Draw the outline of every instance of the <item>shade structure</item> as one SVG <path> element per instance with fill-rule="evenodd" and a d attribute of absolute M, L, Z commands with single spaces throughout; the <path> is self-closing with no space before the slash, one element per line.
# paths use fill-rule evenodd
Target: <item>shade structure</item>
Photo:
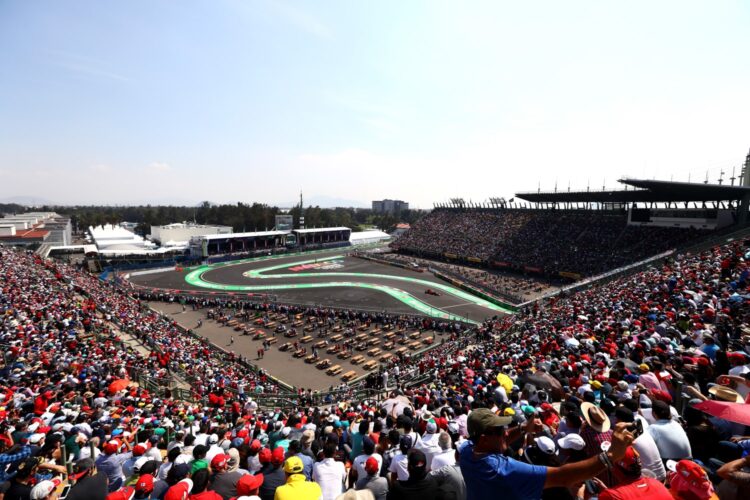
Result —
<path fill-rule="evenodd" d="M 126 388 L 130 385 L 131 381 L 126 379 L 119 379 L 114 381 L 109 385 L 108 389 L 110 394 L 114 394 Z"/>
<path fill-rule="evenodd" d="M 750 425 L 750 404 L 726 402 L 722 401 L 708 400 L 694 405 L 695 408 L 712 416 L 723 419 L 728 421 L 745 425 Z"/>

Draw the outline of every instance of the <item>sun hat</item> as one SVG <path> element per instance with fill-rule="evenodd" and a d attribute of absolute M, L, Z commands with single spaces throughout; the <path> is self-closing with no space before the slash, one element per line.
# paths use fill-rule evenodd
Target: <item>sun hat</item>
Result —
<path fill-rule="evenodd" d="M 708 389 L 708 392 L 713 395 L 717 400 L 740 403 L 744 403 L 744 400 L 740 394 L 736 391 L 728 387 L 720 385 L 714 385 Z"/>
<path fill-rule="evenodd" d="M 596 431 L 602 433 L 608 432 L 611 426 L 611 423 L 609 418 L 602 409 L 593 404 L 588 402 L 581 403 L 581 414 L 589 426 Z"/>

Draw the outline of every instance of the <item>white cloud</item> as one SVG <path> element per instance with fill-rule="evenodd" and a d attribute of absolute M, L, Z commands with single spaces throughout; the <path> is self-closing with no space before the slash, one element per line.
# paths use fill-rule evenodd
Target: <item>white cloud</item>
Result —
<path fill-rule="evenodd" d="M 153 162 L 148 166 L 149 170 L 157 172 L 168 172 L 172 170 L 172 168 L 168 163 L 164 162 Z"/>
<path fill-rule="evenodd" d="M 97 164 L 92 166 L 91 165 L 90 170 L 95 173 L 111 173 L 113 170 L 111 166 L 106 164 Z"/>

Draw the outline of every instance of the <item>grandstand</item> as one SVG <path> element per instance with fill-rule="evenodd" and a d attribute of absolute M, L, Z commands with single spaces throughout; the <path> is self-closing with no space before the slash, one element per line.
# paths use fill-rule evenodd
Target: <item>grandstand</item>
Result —
<path fill-rule="evenodd" d="M 390 245 L 399 254 L 451 264 L 452 270 L 506 298 L 530 299 L 513 294 L 517 284 L 508 288 L 498 275 L 534 276 L 545 278 L 552 283 L 574 281 L 593 276 L 698 242 L 717 232 L 743 226 L 746 222 L 750 187 L 683 183 L 626 179 L 622 183 L 635 189 L 595 192 L 516 193 L 516 198 L 530 202 L 530 207 L 512 203 L 468 205 L 458 198 L 448 205 L 436 205 L 436 209 Z"/>
<path fill-rule="evenodd" d="M 195 481 L 214 494 L 192 498 L 231 498 L 262 488 L 260 498 L 270 498 L 287 477 L 297 474 L 299 483 L 326 480 L 314 471 L 338 461 L 353 463 L 334 484 L 337 496 L 361 474 L 392 475 L 380 482 L 391 488 L 422 482 L 462 500 L 472 485 L 464 476 L 487 474 L 463 453 L 485 440 L 518 438 L 525 460 L 556 471 L 561 485 L 578 487 L 582 476 L 601 477 L 596 487 L 608 490 L 648 480 L 649 488 L 671 489 L 676 498 L 718 498 L 712 492 L 745 479 L 732 473 L 747 463 L 750 387 L 750 230 L 745 223 L 749 189 L 730 186 L 701 187 L 678 196 L 681 185 L 628 180 L 637 190 L 603 193 L 518 193 L 535 207 L 462 205 L 436 208 L 394 243 L 401 274 L 468 268 L 480 273 L 501 269 L 517 277 L 500 285 L 517 286 L 533 274 L 535 280 L 582 280 L 586 287 L 525 304 L 514 314 L 499 314 L 473 324 L 425 316 L 285 303 L 265 296 L 251 302 L 241 295 L 134 289 L 120 279 L 102 280 L 79 267 L 19 249 L 0 247 L 0 340 L 4 353 L 0 374 L 0 423 L 7 429 L 0 443 L 1 487 L 20 498 L 55 498 L 39 494 L 69 485 L 75 498 L 186 498 Z M 348 243 L 344 227 L 323 230 L 216 235 L 200 242 L 200 250 L 216 255 L 284 249 L 291 241 L 305 248 Z M 277 280 L 270 272 L 304 271 L 308 286 L 319 268 L 323 277 L 340 272 L 341 256 L 322 258 L 317 252 L 311 260 L 281 264 L 259 258 L 255 278 Z M 296 372 L 303 384 L 307 368 L 336 378 L 327 391 L 289 385 L 270 374 L 274 362 Z M 680 496 L 681 480 L 664 467 L 667 462 L 678 471 L 690 470 L 703 494 Z M 234 349 L 235 334 L 259 349 L 256 360 Z M 609 471 L 628 458 L 634 462 L 625 471 L 639 476 L 628 483 Z M 409 480 L 398 481 L 397 463 L 416 457 L 405 471 Z M 638 420 L 644 428 L 640 437 L 623 424 Z M 493 424 L 476 435 L 477 414 Z M 426 266 L 402 264 L 416 255 Z M 668 427 L 670 442 L 659 435 Z M 302 478 L 306 464 L 314 472 Z M 467 281 L 484 277 L 464 274 Z"/>

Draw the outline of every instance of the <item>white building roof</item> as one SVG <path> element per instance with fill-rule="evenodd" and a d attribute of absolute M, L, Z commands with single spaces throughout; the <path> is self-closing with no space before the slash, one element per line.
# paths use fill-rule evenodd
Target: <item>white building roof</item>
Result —
<path fill-rule="evenodd" d="M 207 240 L 222 239 L 244 238 L 259 237 L 277 236 L 286 235 L 290 233 L 290 231 L 263 231 L 261 232 L 247 232 L 243 233 L 223 234 L 218 234 L 204 235 L 196 238 Z"/>
<path fill-rule="evenodd" d="M 312 233 L 322 232 L 337 231 L 350 231 L 350 228 L 346 227 L 330 227 L 328 228 L 321 228 L 303 229 L 299 229 L 293 230 L 297 233 L 303 234 Z"/>

